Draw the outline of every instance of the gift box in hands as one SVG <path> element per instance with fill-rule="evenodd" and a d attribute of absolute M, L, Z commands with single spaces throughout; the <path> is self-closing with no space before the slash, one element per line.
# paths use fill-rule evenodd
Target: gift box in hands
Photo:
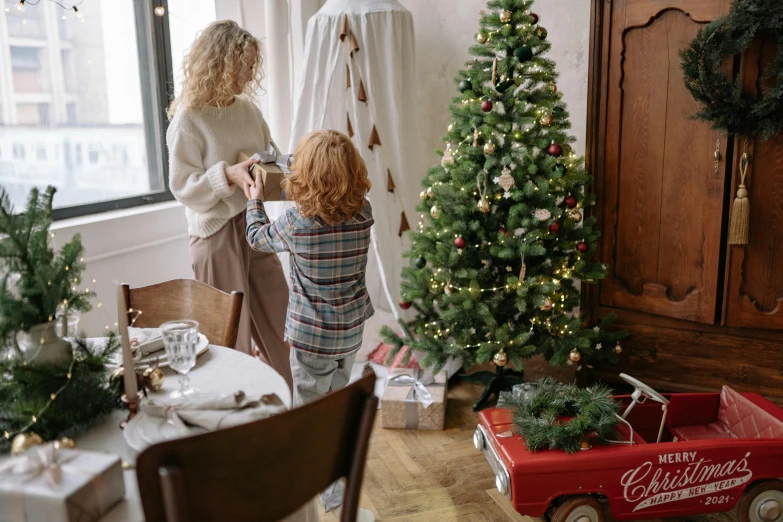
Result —
<path fill-rule="evenodd" d="M 259 163 L 250 167 L 249 172 L 257 182 L 260 177 L 264 187 L 264 201 L 283 201 L 287 199 L 285 194 L 281 186 L 282 181 L 289 172 L 289 168 L 292 162 L 293 157 L 290 155 L 282 155 L 274 144 L 275 143 L 271 143 L 269 149 L 263 152 L 240 151 L 238 155 L 238 162 L 244 161 L 252 157 L 259 159 Z"/>

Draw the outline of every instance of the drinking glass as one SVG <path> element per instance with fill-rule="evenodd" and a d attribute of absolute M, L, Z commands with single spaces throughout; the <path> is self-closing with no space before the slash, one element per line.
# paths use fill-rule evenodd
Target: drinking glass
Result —
<path fill-rule="evenodd" d="M 171 399 L 179 399 L 197 393 L 197 390 L 189 386 L 190 381 L 187 374 L 196 365 L 198 338 L 198 322 L 191 320 L 179 320 L 165 323 L 161 327 L 161 331 L 169 366 L 181 375 L 179 380 L 181 388 L 170 395 Z"/>

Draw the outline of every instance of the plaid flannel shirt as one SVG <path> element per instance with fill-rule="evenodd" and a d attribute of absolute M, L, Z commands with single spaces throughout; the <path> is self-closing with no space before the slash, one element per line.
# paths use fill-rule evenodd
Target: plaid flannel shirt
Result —
<path fill-rule="evenodd" d="M 246 238 L 253 249 L 265 252 L 289 252 L 291 285 L 285 332 L 285 338 L 293 348 L 327 358 L 340 359 L 356 351 L 361 347 L 364 322 L 375 313 L 365 285 L 367 259 L 370 242 L 370 229 L 374 222 L 369 201 L 359 215 L 341 224 L 328 225 L 317 219 L 303 218 L 295 209 L 291 209 L 271 224 L 260 200 L 252 200 L 247 203 Z"/>

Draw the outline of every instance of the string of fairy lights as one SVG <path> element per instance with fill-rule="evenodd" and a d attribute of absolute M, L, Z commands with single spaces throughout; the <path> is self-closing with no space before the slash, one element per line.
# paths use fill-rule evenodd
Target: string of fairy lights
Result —
<path fill-rule="evenodd" d="M 68 6 L 56 0 L 46 0 L 68 11 L 73 11 L 77 20 L 84 23 L 85 19 L 83 12 L 77 8 L 86 0 L 82 0 L 77 3 Z M 13 9 L 19 13 L 23 13 L 28 5 L 34 6 L 40 3 L 42 0 L 19 0 L 19 2 L 14 5 Z M 166 11 L 165 6 L 156 6 L 153 11 L 159 18 L 165 15 Z M 10 12 L 12 8 L 6 7 L 4 11 Z M 62 19 L 67 19 L 66 15 L 62 14 Z"/>
<path fill-rule="evenodd" d="M 31 415 L 30 421 L 23 427 L 15 431 L 4 431 L 3 435 L 5 439 L 10 439 L 31 429 L 52 405 L 60 394 L 67 388 L 71 381 L 73 368 L 78 359 L 74 348 L 72 352 L 72 357 L 65 377 L 66 379 L 62 386 L 54 392 L 50 394 L 49 401 L 40 408 L 35 414 Z M 133 327 L 135 323 L 142 314 L 142 310 L 136 310 L 129 308 L 127 312 L 131 319 L 129 327 Z M 96 308 L 101 309 L 105 317 L 110 318 L 109 312 L 103 306 L 101 302 L 97 302 Z M 97 281 L 85 267 L 84 271 L 93 285 L 97 285 Z M 62 304 L 63 315 L 67 313 L 67 309 L 69 304 L 69 300 L 65 299 Z M 78 278 L 74 278 L 72 288 L 73 292 L 77 290 L 77 285 L 81 283 Z M 49 237 L 56 250 L 55 233 L 50 233 Z M 88 286 L 82 290 L 82 294 L 90 294 L 91 290 Z M 110 325 L 105 323 L 105 331 L 110 331 Z M 69 271 L 71 267 L 67 266 L 63 269 Z M 114 321 L 114 327 L 118 327 L 118 322 Z M 43 337 L 39 343 L 44 344 Z M 84 258 L 80 258 L 80 262 L 84 262 Z M 27 367 L 27 360 L 23 364 Z M 50 316 L 49 321 L 54 319 Z M 51 281 L 47 284 L 51 286 Z"/>

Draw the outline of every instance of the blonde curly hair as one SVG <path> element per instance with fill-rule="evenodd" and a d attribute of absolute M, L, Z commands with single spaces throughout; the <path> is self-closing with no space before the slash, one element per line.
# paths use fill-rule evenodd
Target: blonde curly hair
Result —
<path fill-rule="evenodd" d="M 261 89 L 260 84 L 263 77 L 261 49 L 258 40 L 232 20 L 224 20 L 211 23 L 195 40 L 183 62 L 183 77 L 181 94 L 173 100 L 168 110 L 169 120 L 173 117 L 179 105 L 183 103 L 189 107 L 199 109 L 209 106 L 216 107 L 225 107 L 231 104 L 237 95 L 244 94 L 251 98 Z"/>
<path fill-rule="evenodd" d="M 365 198 L 371 186 L 364 160 L 350 139 L 342 133 L 332 130 L 316 130 L 303 138 L 297 146 L 290 174 L 284 178 L 283 187 L 289 198 L 295 201 L 298 212 L 304 217 L 317 217 L 329 225 L 341 223 L 359 214 L 366 204 Z"/>

